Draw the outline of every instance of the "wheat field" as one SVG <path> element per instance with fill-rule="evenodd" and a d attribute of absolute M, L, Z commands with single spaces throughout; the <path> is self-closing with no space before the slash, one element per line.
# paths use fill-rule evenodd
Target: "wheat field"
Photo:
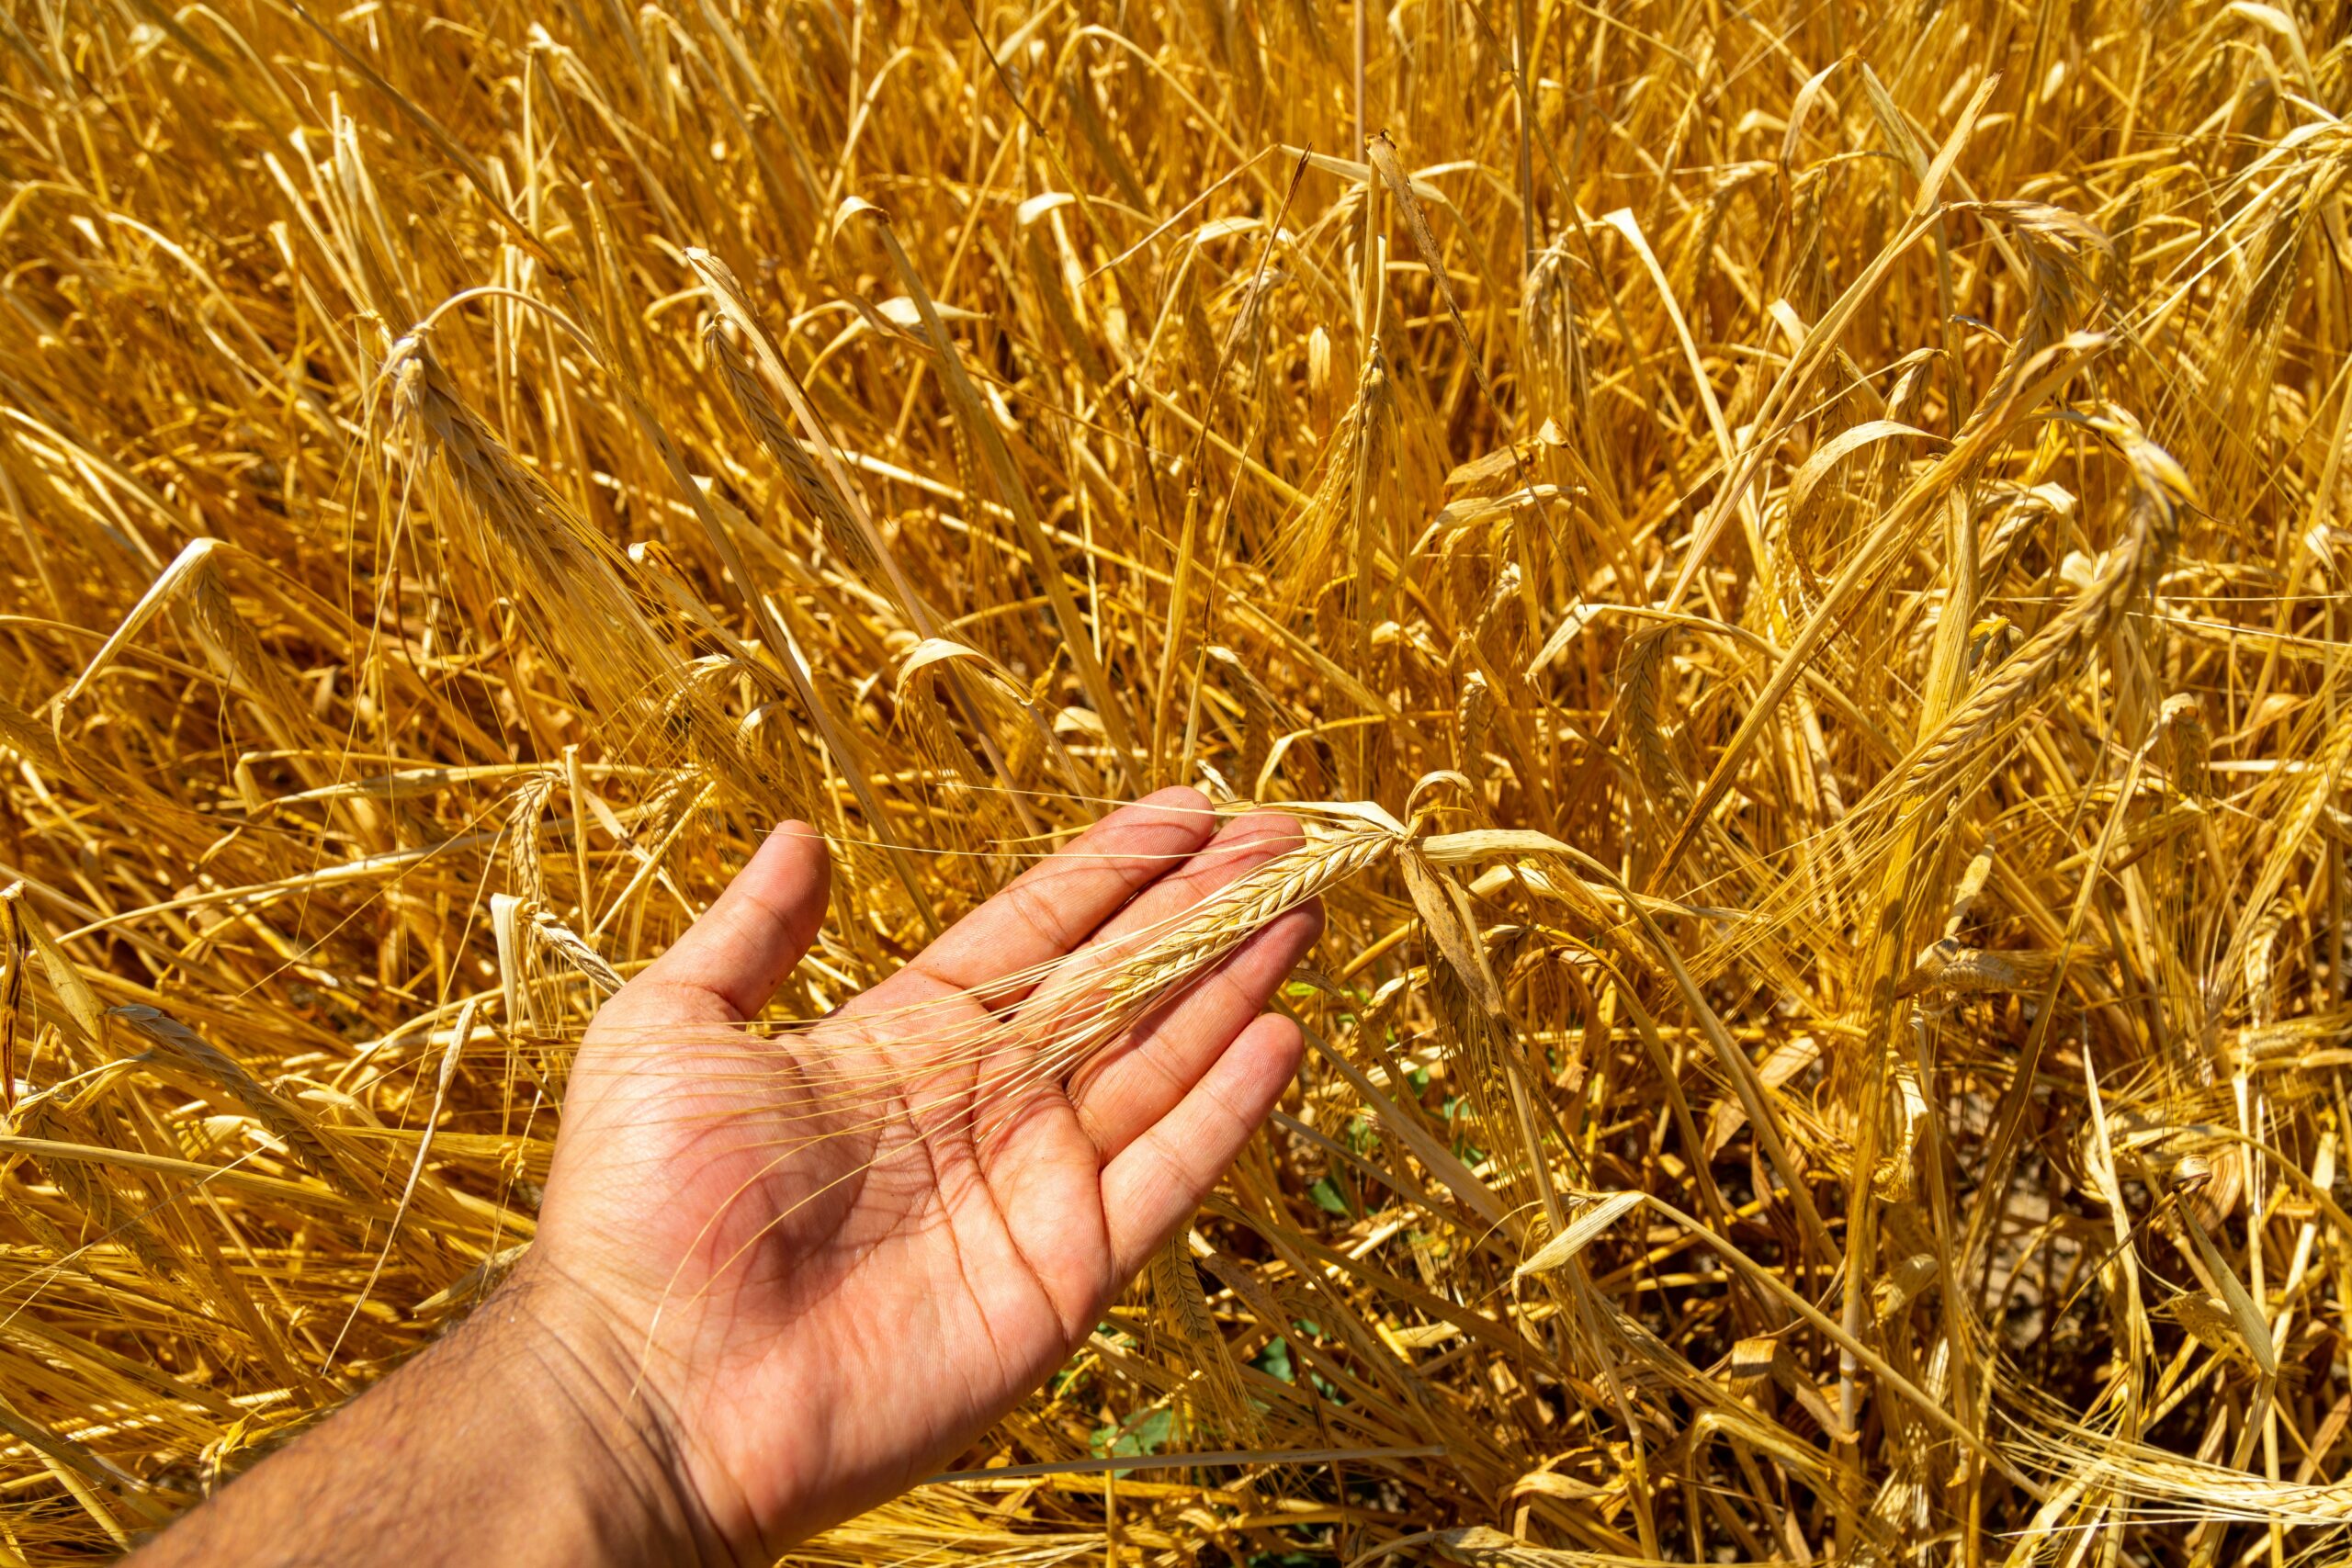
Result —
<path fill-rule="evenodd" d="M 1736 7 L 1708 0 L 490 0 L 4 1 L 0 58 L 0 1563 L 85 1561 L 130 1544 L 454 1323 L 529 1246 L 572 1045 L 599 995 L 669 943 L 775 820 L 806 816 L 834 841 L 833 918 L 774 1010 L 779 1027 L 838 1004 L 1112 803 L 1170 783 L 1294 810 L 1311 830 L 1287 897 L 1321 888 L 1329 929 L 1284 1000 L 1310 1032 L 1302 1079 L 1213 1201 L 1049 1386 L 937 1481 L 804 1547 L 817 1563 L 1910 1562 L 2283 1566 L 2352 1551 L 2346 890 L 2352 366 L 2352 52 L 2343 5 L 2181 0 Z M 1260 897 L 1151 978 L 1178 985 L 1281 900 Z"/>

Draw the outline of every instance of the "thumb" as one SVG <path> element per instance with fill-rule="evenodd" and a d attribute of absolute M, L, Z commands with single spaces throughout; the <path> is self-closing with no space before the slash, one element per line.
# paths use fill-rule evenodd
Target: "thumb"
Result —
<path fill-rule="evenodd" d="M 607 1005 L 635 1012 L 650 1004 L 673 1021 L 741 1021 L 757 1013 L 813 942 L 827 908 L 831 862 L 823 840 L 805 822 L 795 820 L 779 825 L 707 910 L 664 954 L 639 975 Z"/>

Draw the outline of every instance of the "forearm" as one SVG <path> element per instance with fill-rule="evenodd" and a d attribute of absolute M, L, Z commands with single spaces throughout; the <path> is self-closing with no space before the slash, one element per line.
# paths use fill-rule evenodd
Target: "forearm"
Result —
<path fill-rule="evenodd" d="M 359 1568 L 431 1568 L 465 1563 L 607 1565 L 732 1562 L 667 1449 L 662 1423 L 610 1346 L 585 1344 L 552 1308 L 559 1285 L 526 1268 L 451 1334 L 322 1424 L 229 1485 L 133 1558 L 132 1568 L 234 1562 L 265 1568 L 334 1564 Z"/>

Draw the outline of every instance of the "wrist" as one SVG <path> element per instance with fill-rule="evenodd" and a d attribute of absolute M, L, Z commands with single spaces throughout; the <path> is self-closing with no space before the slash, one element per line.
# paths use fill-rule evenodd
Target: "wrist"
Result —
<path fill-rule="evenodd" d="M 478 1337 L 492 1365 L 517 1381 L 510 1395 L 534 1410 L 578 1489 L 570 1503 L 596 1519 L 597 1533 L 616 1544 L 628 1542 L 637 1561 L 708 1564 L 712 1568 L 750 1568 L 771 1561 L 759 1546 L 754 1521 L 727 1498 L 713 1498 L 699 1478 L 710 1472 L 695 1459 L 693 1432 L 679 1417 L 647 1342 L 591 1290 L 535 1247 L 503 1287 L 479 1308 L 462 1331 Z"/>

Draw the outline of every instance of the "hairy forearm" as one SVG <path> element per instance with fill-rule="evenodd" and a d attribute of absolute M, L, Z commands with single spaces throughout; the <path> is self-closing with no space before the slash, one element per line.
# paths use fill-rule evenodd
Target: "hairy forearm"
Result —
<path fill-rule="evenodd" d="M 733 1562 L 667 1449 L 662 1423 L 610 1346 L 588 1344 L 556 1307 L 562 1285 L 526 1266 L 463 1325 L 331 1418 L 223 1489 L 132 1559 L 132 1568 L 235 1562 L 257 1568 L 434 1568 L 462 1563 L 608 1565 Z"/>

